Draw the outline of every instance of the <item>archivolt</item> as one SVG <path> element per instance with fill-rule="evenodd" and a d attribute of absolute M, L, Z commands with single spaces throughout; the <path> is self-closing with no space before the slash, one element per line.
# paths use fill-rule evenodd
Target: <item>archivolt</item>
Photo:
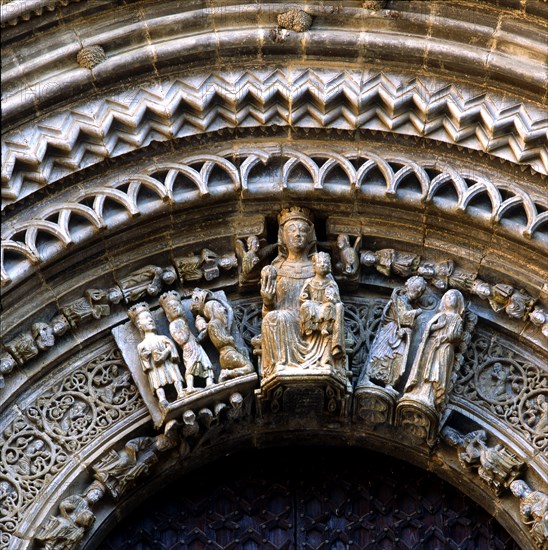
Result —
<path fill-rule="evenodd" d="M 464 89 L 443 80 L 430 78 L 411 78 L 396 74 L 351 70 L 261 68 L 241 70 L 230 77 L 222 73 L 205 74 L 165 80 L 158 84 L 139 87 L 124 93 L 123 97 L 114 96 L 87 101 L 6 134 L 3 141 L 2 196 L 4 204 L 10 204 L 31 193 L 35 189 L 59 180 L 74 172 L 102 161 L 148 145 L 152 141 L 164 141 L 223 128 L 252 127 L 275 125 L 302 128 L 336 128 L 348 130 L 373 129 L 429 138 L 485 152 L 516 163 L 524 163 L 543 174 L 548 174 L 547 124 L 543 113 L 533 105 L 520 104 L 519 100 L 471 88 Z"/>
<path fill-rule="evenodd" d="M 3 231 L 2 254 L 7 250 L 21 259 L 11 269 L 3 264 L 2 283 L 17 282 L 34 265 L 52 260 L 66 247 L 75 243 L 82 244 L 99 230 L 119 227 L 136 215 L 162 211 L 170 205 L 184 204 L 186 208 L 201 197 L 214 193 L 232 197 L 236 194 L 282 193 L 286 189 L 305 189 L 337 196 L 349 196 L 358 193 L 365 197 L 393 197 L 399 201 L 407 201 L 420 210 L 422 202 L 431 202 L 443 210 L 458 210 L 489 224 L 507 222 L 524 237 L 547 241 L 542 228 L 548 220 L 548 203 L 545 198 L 535 196 L 516 185 L 510 189 L 472 171 L 460 170 L 444 162 L 417 162 L 402 156 L 381 156 L 375 152 L 348 147 L 309 145 L 302 142 L 289 147 L 282 145 L 252 147 L 245 145 L 223 149 L 216 154 L 194 153 L 182 158 L 177 162 L 161 161 L 130 175 L 112 173 L 107 181 L 102 178 L 86 182 L 84 186 L 71 188 L 51 200 L 41 209 L 33 209 L 31 218 L 6 224 Z M 46 233 L 57 241 L 57 246 L 39 246 L 38 241 L 41 233 Z M 526 217 L 525 225 L 512 214 L 519 207 Z M 481 208 L 471 206 L 474 201 L 482 196 L 486 198 Z M 448 188 L 452 189 L 457 200 L 441 196 Z M 122 209 L 113 210 L 108 206 L 114 202 Z M 410 181 L 412 190 L 401 188 Z M 79 224 L 70 224 L 74 218 L 79 218 Z"/>

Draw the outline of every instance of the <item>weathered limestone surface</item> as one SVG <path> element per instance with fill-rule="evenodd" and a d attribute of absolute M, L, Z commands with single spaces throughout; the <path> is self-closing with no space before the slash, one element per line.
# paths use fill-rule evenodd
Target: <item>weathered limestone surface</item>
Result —
<path fill-rule="evenodd" d="M 523 548 L 546 548 L 548 365 L 547 37 L 548 5 L 539 0 L 340 2 L 188 2 L 137 0 L 131 2 L 14 0 L 2 4 L 3 131 L 2 138 L 2 340 L 0 360 L 0 549 L 97 547 L 114 519 L 164 482 L 235 450 L 304 443 L 366 447 L 407 460 L 451 482 L 491 513 Z"/>

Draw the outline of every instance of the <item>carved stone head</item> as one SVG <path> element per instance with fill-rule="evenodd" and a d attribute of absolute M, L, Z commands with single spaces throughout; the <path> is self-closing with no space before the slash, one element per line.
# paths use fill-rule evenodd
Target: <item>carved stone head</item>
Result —
<path fill-rule="evenodd" d="M 314 270 L 316 274 L 324 276 L 331 272 L 331 259 L 328 253 L 324 252 L 319 252 L 313 255 L 313 260 Z"/>
<path fill-rule="evenodd" d="M 167 317 L 170 322 L 174 320 L 179 318 L 184 317 L 184 310 L 181 302 L 181 298 L 179 293 L 175 291 L 170 291 L 161 295 L 159 299 L 160 304 L 166 314 Z"/>
<path fill-rule="evenodd" d="M 312 213 L 306 208 L 296 206 L 288 209 L 284 209 L 278 217 L 279 225 L 278 239 L 280 255 L 287 257 L 288 252 L 304 252 L 308 253 L 316 241 L 314 229 Z"/>
<path fill-rule="evenodd" d="M 247 244 L 248 250 L 254 252 L 258 252 L 258 251 L 260 247 L 260 241 L 258 237 L 259 236 L 254 235 L 247 237 Z"/>
<path fill-rule="evenodd" d="M 405 284 L 405 287 L 407 295 L 411 301 L 418 300 L 416 299 L 420 298 L 426 289 L 427 284 L 425 279 L 420 276 L 413 276 L 408 279 Z"/>
<path fill-rule="evenodd" d="M 527 483 L 521 480 L 515 480 L 510 485 L 510 490 L 516 497 L 520 498 L 524 497 L 528 495 L 532 492 Z"/>
<path fill-rule="evenodd" d="M 66 333 L 70 326 L 68 321 L 64 315 L 56 315 L 50 322 L 53 332 L 54 336 L 60 336 Z"/>
<path fill-rule="evenodd" d="M 143 302 L 133 305 L 128 311 L 128 315 L 131 320 L 134 324 L 143 334 L 147 332 L 156 332 L 156 326 L 153 318 L 150 311 L 147 303 Z"/>
<path fill-rule="evenodd" d="M 89 504 L 94 504 L 100 500 L 105 494 L 105 489 L 101 482 L 95 481 L 88 487 L 85 493 L 85 497 Z"/>
<path fill-rule="evenodd" d="M 459 290 L 451 289 L 444 294 L 441 300 L 439 308 L 440 311 L 451 311 L 457 313 L 462 316 L 464 312 L 464 299 Z"/>
<path fill-rule="evenodd" d="M 171 284 L 177 280 L 177 276 L 176 272 L 174 268 L 170 266 L 169 266 L 164 269 L 163 269 L 161 277 L 163 282 L 168 285 Z"/>
<path fill-rule="evenodd" d="M 210 300 L 204 305 L 203 312 L 206 318 L 211 319 L 216 319 L 220 321 L 224 324 L 228 323 L 228 316 L 226 308 L 222 303 L 216 300 Z"/>
<path fill-rule="evenodd" d="M 339 234 L 337 237 L 337 247 L 341 250 L 345 250 L 345 249 L 350 247 L 349 235 L 345 234 Z"/>
<path fill-rule="evenodd" d="M 203 315 L 206 301 L 210 298 L 211 294 L 210 291 L 205 290 L 197 288 L 195 288 L 192 294 L 191 299 L 190 308 L 191 312 L 195 315 Z"/>
<path fill-rule="evenodd" d="M 54 334 L 52 328 L 48 324 L 41 322 L 37 322 L 32 325 L 31 330 L 32 335 L 36 343 L 37 347 L 41 350 L 45 350 L 54 346 L 55 340 Z"/>

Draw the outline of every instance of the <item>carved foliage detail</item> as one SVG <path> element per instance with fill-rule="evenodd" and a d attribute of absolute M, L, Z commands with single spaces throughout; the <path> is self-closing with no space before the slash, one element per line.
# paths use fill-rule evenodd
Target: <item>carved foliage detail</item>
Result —
<path fill-rule="evenodd" d="M 77 370 L 39 397 L 35 404 L 27 408 L 26 413 L 30 421 L 69 451 L 74 452 L 80 449 L 113 424 L 134 412 L 141 406 L 141 402 L 129 372 L 124 365 L 119 352 L 114 349 L 104 353 L 89 363 L 82 369 Z"/>
<path fill-rule="evenodd" d="M 456 397 L 460 397 L 487 409 L 488 411 L 512 426 L 537 449 L 546 449 L 548 442 L 548 371 L 542 370 L 497 340 L 485 334 L 475 334 L 467 349 L 463 364 L 458 372 L 453 392 Z"/>
<path fill-rule="evenodd" d="M 7 546 L 13 534 L 16 530 L 26 509 L 40 493 L 40 491 L 47 488 L 49 480 L 59 472 L 69 457 L 67 453 L 55 443 L 53 439 L 26 422 L 21 416 L 12 421 L 3 431 L 0 440 L 0 541 Z"/>

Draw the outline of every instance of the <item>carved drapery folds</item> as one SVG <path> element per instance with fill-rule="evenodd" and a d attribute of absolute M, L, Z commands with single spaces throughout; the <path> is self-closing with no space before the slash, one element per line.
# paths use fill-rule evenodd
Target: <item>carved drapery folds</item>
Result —
<path fill-rule="evenodd" d="M 518 480 L 513 482 L 510 486 L 512 492 L 516 497 L 520 499 L 520 512 L 522 521 L 528 526 L 532 537 L 540 550 L 545 550 L 548 546 L 548 495 L 544 492 L 531 489 L 523 480 Z"/>
<path fill-rule="evenodd" d="M 497 444 L 491 447 L 487 445 L 487 434 L 485 430 L 477 430 L 464 435 L 447 426 L 442 432 L 443 439 L 449 444 L 458 448 L 458 454 L 459 460 L 463 467 L 476 470 L 480 478 L 498 495 L 502 494 L 520 474 L 521 476 L 526 464 L 501 444 Z"/>
<path fill-rule="evenodd" d="M 61 548 L 96 542 L 101 520 L 114 514 L 147 483 L 146 475 L 181 471 L 241 445 L 264 446 L 289 440 L 363 446 L 401 455 L 459 484 L 516 535 L 520 545 L 546 546 L 546 489 L 541 483 L 547 471 L 548 377 L 546 366 L 548 331 L 546 153 L 545 2 L 430 2 L 310 2 L 285 8 L 279 3 L 163 2 L 160 11 L 145 0 L 125 3 L 18 0 L 2 3 L 3 49 L 6 56 L 2 181 L 3 221 L 0 260 L 4 331 L 0 351 L 0 501 L 0 545 L 25 550 L 41 539 L 41 546 Z"/>
<path fill-rule="evenodd" d="M 261 294 L 263 301 L 263 317 L 260 334 L 253 339 L 256 354 L 260 356 L 261 389 L 258 396 L 262 409 L 268 402 L 271 412 L 290 412 L 301 399 L 310 399 L 320 410 L 324 407 L 329 412 L 346 413 L 347 396 L 352 390 L 345 346 L 344 322 L 344 307 L 340 299 L 338 287 L 331 273 L 331 262 L 328 253 L 316 252 L 316 239 L 311 211 L 300 207 L 290 207 L 279 214 L 278 255 L 270 265 L 264 267 L 261 273 Z"/>
<path fill-rule="evenodd" d="M 509 489 L 517 479 L 534 487 L 521 448 L 534 456 L 545 440 L 545 373 L 476 331 L 477 319 L 470 299 L 481 285 L 451 261 L 429 261 L 413 254 L 389 249 L 359 250 L 363 236 L 358 232 L 324 231 L 308 208 L 293 206 L 280 211 L 277 243 L 268 242 L 265 220 L 249 222 L 249 229 L 235 233 L 234 243 L 251 235 L 246 249 L 240 241 L 235 254 L 228 248 L 175 257 L 175 266 L 146 265 L 122 276 L 107 290 L 95 289 L 62 307 L 63 315 L 28 332 L 38 350 L 48 349 L 57 325 L 75 330 L 87 323 L 104 321 L 102 314 L 126 311 L 129 318 L 111 330 L 129 370 L 110 363 L 92 376 L 93 395 L 100 407 L 83 397 L 76 380 L 48 389 L 24 413 L 64 453 L 79 453 L 99 433 L 94 426 L 133 412 L 138 390 L 158 432 L 133 436 L 106 449 L 89 468 L 105 499 L 121 500 L 168 456 L 175 460 L 194 456 L 230 433 L 229 426 L 275 426 L 280 422 L 298 423 L 310 417 L 320 425 L 337 425 L 343 433 L 372 434 L 424 454 L 455 453 L 456 466 L 480 478 L 495 496 L 514 499 Z M 79 543 L 89 530 L 98 504 L 90 503 L 83 517 L 67 512 L 66 499 L 85 505 L 87 492 L 80 489 L 58 500 L 60 508 L 34 534 L 45 548 Z M 498 436 L 481 423 L 465 432 L 454 411 L 479 419 L 475 406 L 481 401 L 485 417 L 503 417 L 512 421 L 513 446 L 496 442 Z M 370 293 L 370 279 L 379 283 L 377 272 L 390 281 L 399 276 L 407 281 L 393 290 L 390 298 L 353 299 L 356 289 Z M 20 489 L 12 475 L 1 484 L 5 502 L 18 502 Z M 232 287 L 240 293 L 232 299 L 216 288 L 223 286 L 221 259 L 225 258 Z M 28 445 L 29 464 L 45 450 L 45 444 Z M 532 538 L 537 537 L 540 519 L 530 517 Z M 194 273 L 176 263 L 181 256 L 196 268 Z M 317 229 L 328 236 L 324 242 L 316 242 Z M 188 288 L 193 280 L 209 288 Z"/>
<path fill-rule="evenodd" d="M 47 380 L 39 392 L 19 410 L 8 411 L 1 417 L 0 458 L 0 547 L 16 548 L 21 535 L 31 528 L 43 494 L 51 495 L 58 491 L 63 475 L 74 468 L 74 455 L 85 456 L 89 449 L 113 430 L 117 424 L 129 422 L 143 407 L 135 385 L 114 343 L 108 342 L 92 352 L 90 358 L 84 361 L 73 358 L 60 366 L 56 380 Z M 57 519 L 45 522 L 46 526 L 39 536 L 53 548 L 75 548 L 76 542 L 84 533 L 91 517 L 72 517 L 69 510 L 78 499 L 72 497 Z M 64 546 L 54 546 L 55 539 Z"/>
<path fill-rule="evenodd" d="M 113 330 L 115 338 L 149 409 L 156 427 L 179 415 L 190 406 L 194 406 L 214 395 L 223 395 L 242 382 L 253 385 L 257 377 L 242 338 L 233 321 L 234 313 L 223 292 L 214 292 L 196 288 L 190 297 L 182 300 L 180 292 L 172 291 L 162 294 L 159 299 L 162 309 L 151 312 L 147 303 L 136 304 L 127 311 L 131 321 Z M 135 328 L 139 329 L 140 335 L 136 334 Z"/>

